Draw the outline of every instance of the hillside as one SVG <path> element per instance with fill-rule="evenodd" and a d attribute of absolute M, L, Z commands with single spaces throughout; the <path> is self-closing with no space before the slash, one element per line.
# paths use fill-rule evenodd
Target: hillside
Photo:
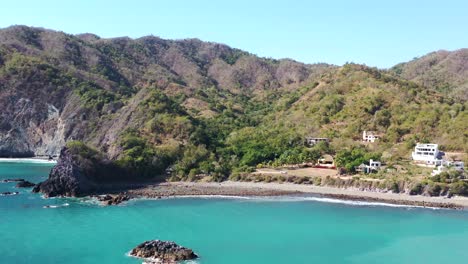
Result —
<path fill-rule="evenodd" d="M 177 101 L 177 109 L 156 109 L 171 114 L 189 116 L 185 111 L 191 112 L 195 116 L 214 116 L 226 107 L 221 101 L 236 97 L 238 103 L 231 106 L 241 113 L 244 106 L 240 104 L 247 99 L 262 99 L 272 93 L 281 94 L 295 89 L 331 67 L 327 65 L 306 65 L 289 60 L 280 61 L 261 58 L 220 44 L 202 42 L 196 39 L 173 41 L 150 36 L 134 40 L 127 38 L 105 39 L 89 34 L 75 36 L 44 29 L 15 26 L 0 31 L 0 99 L 1 111 L 0 156 L 25 156 L 35 154 L 57 154 L 65 141 L 72 139 L 83 140 L 101 148 L 108 149 L 111 156 L 116 156 L 118 152 L 113 145 L 122 129 L 140 127 L 147 121 L 141 103 L 166 99 L 153 97 L 168 96 Z M 178 120 L 189 123 L 193 120 Z M 177 135 L 166 135 L 171 139 Z"/>
<path fill-rule="evenodd" d="M 468 100 L 468 49 L 461 49 L 451 52 L 443 50 L 433 52 L 419 58 L 416 58 L 409 62 L 398 64 L 389 70 L 393 73 L 397 76 L 410 80 L 427 87 L 434 88 L 440 92 L 446 93 L 457 100 L 464 101 Z"/>
<path fill-rule="evenodd" d="M 456 88 L 444 89 L 433 83 L 420 82 L 418 78 L 403 74 L 404 70 L 389 72 L 360 65 L 348 64 L 341 67 L 323 64 L 309 65 L 290 60 L 277 60 L 262 58 L 221 44 L 204 42 L 195 39 L 179 40 L 166 40 L 151 36 L 136 39 L 124 38 L 104 39 L 92 34 L 72 35 L 45 29 L 16 26 L 0 30 L 0 156 L 56 155 L 67 142 L 80 146 L 78 153 L 95 153 L 87 147 L 94 148 L 119 167 L 131 172 L 132 177 L 151 177 L 163 175 L 179 179 L 204 174 L 221 180 L 234 172 L 250 170 L 261 163 L 280 164 L 313 160 L 324 153 L 337 153 L 349 147 L 366 147 L 357 142 L 363 130 L 376 130 L 384 134 L 382 143 L 366 148 L 388 160 L 406 159 L 416 141 L 437 141 L 444 150 L 468 151 L 468 128 L 467 99 L 457 94 L 466 94 L 467 90 L 463 76 L 445 80 Z M 311 149 L 304 145 L 304 136 L 325 136 L 332 139 L 332 145 Z M 87 146 L 83 146 L 75 141 L 83 141 Z"/>

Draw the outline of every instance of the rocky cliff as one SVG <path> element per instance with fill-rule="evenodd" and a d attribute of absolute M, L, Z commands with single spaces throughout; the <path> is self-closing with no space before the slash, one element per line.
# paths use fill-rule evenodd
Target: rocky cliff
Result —
<path fill-rule="evenodd" d="M 91 172 L 84 169 L 83 164 L 79 164 L 76 155 L 73 154 L 71 150 L 67 148 L 63 148 L 60 154 L 60 158 L 56 166 L 51 171 L 47 180 L 38 184 L 33 188 L 33 192 L 37 192 L 44 193 L 45 197 L 65 196 L 78 197 L 93 194 L 98 190 L 98 186 L 95 181 L 94 176 Z"/>

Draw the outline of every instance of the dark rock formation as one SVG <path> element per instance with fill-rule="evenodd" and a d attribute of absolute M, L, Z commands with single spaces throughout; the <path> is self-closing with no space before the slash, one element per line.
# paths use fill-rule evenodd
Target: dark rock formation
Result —
<path fill-rule="evenodd" d="M 156 260 L 160 263 L 175 263 L 179 261 L 190 260 L 198 258 L 198 256 L 190 249 L 180 246 L 173 242 L 169 241 L 151 240 L 142 243 L 133 249 L 130 253 L 131 256 L 142 258 L 150 260 Z"/>
<path fill-rule="evenodd" d="M 21 181 L 19 181 L 16 185 L 17 188 L 27 188 L 34 187 L 36 184 L 33 183 L 25 180 Z"/>
<path fill-rule="evenodd" d="M 91 179 L 91 175 L 83 170 L 82 166 L 77 162 L 76 158 L 69 149 L 65 147 L 62 150 L 57 164 L 51 171 L 47 180 L 38 184 L 34 187 L 33 192 L 39 192 L 44 193 L 46 197 L 63 196 L 69 196 L 74 197 L 85 196 L 94 193 L 97 188 L 97 184 Z"/>
<path fill-rule="evenodd" d="M 108 205 L 116 205 L 129 200 L 132 198 L 129 195 L 125 194 L 120 194 L 112 196 L 113 195 L 106 194 L 108 195 L 101 196 L 97 196 L 97 199 L 103 203 L 101 204 Z"/>
<path fill-rule="evenodd" d="M 0 196 L 7 196 L 16 195 L 20 193 L 18 192 L 2 192 L 1 194 L 0 192 Z"/>

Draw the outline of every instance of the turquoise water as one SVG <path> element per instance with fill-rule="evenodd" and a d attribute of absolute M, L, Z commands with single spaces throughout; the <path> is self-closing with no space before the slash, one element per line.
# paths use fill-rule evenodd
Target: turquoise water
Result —
<path fill-rule="evenodd" d="M 233 263 L 429 263 L 465 263 L 468 258 L 468 212 L 411 208 L 399 208 L 380 206 L 362 206 L 319 202 L 298 198 L 259 199 L 183 198 L 133 201 L 122 206 L 102 207 L 89 201 L 73 199 L 44 199 L 39 195 L 30 193 L 30 189 L 14 189 L 15 183 L 0 183 L 0 191 L 20 191 L 20 195 L 0 197 L 0 263 L 142 263 L 125 255 L 131 248 L 145 240 L 154 239 L 173 240 L 180 244 L 194 249 L 201 257 L 196 263 L 228 264 Z M 34 182 L 44 180 L 52 165 L 46 164 L 16 163 L 0 163 L 0 179 L 21 177 Z M 53 208 L 42 208 L 46 205 L 62 205 L 66 203 L 70 206 Z"/>

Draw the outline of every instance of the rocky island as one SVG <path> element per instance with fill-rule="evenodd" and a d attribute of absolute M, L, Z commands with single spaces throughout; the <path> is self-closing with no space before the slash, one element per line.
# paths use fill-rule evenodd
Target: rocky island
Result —
<path fill-rule="evenodd" d="M 142 258 L 153 263 L 170 264 L 174 264 L 180 261 L 195 259 L 199 257 L 190 249 L 180 246 L 173 242 L 169 241 L 153 240 L 149 240 L 151 241 L 146 241 L 140 244 L 130 251 L 130 255 L 135 257 Z"/>

